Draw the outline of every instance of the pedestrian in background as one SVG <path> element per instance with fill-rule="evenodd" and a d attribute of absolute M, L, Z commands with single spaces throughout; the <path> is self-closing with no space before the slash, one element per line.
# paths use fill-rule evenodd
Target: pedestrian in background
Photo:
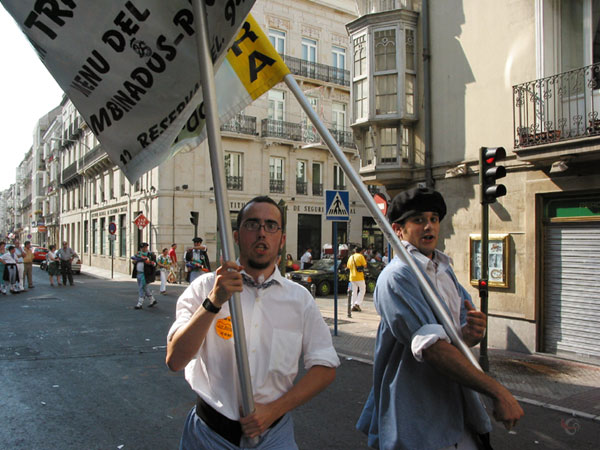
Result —
<path fill-rule="evenodd" d="M 361 307 L 366 291 L 366 286 L 364 272 L 368 266 L 364 256 L 361 253 L 361 247 L 355 247 L 353 255 L 348 258 L 347 267 L 349 271 L 349 278 L 352 288 L 352 296 L 353 302 L 352 311 L 361 312 Z"/>
<path fill-rule="evenodd" d="M 20 292 L 25 290 L 23 281 L 24 277 L 24 263 L 23 259 L 24 255 L 24 251 L 20 243 L 19 239 L 15 239 L 14 244 L 14 258 L 16 262 L 17 266 L 18 274 L 18 282 L 16 287 Z"/>
<path fill-rule="evenodd" d="M 170 248 L 168 254 L 170 259 L 172 263 L 170 271 L 174 274 L 175 278 L 169 277 L 170 278 L 169 282 L 174 283 L 181 283 L 181 271 L 179 267 L 176 251 L 177 247 L 177 243 L 173 243 Z"/>
<path fill-rule="evenodd" d="M 59 278 L 60 270 L 60 261 L 56 254 L 56 246 L 53 244 L 49 246 L 49 251 L 46 256 L 47 264 L 47 269 L 49 277 L 50 282 L 50 286 L 54 286 L 53 278 L 56 277 L 56 285 L 61 287 L 61 283 Z"/>
<path fill-rule="evenodd" d="M 301 256 L 300 261 L 300 270 L 309 269 L 312 265 L 312 250 L 311 248 L 307 248 L 304 254 Z"/>
<path fill-rule="evenodd" d="M 57 252 L 57 256 L 60 260 L 60 266 L 62 277 L 62 281 L 63 285 L 67 286 L 67 278 L 71 287 L 74 285 L 72 267 L 72 262 L 77 255 L 72 248 L 69 247 L 67 241 L 63 241 L 61 249 Z"/>
<path fill-rule="evenodd" d="M 203 240 L 199 237 L 193 238 L 194 247 L 187 251 L 184 258 L 186 263 L 186 267 L 188 271 L 188 280 L 190 284 L 199 276 L 206 272 L 210 272 L 211 270 L 206 246 L 202 245 Z"/>
<path fill-rule="evenodd" d="M 2 258 L 2 257 L 6 252 L 6 244 L 3 240 L 0 243 L 0 293 L 4 295 L 8 294 L 7 293 L 6 286 L 4 279 L 5 264 Z"/>
<path fill-rule="evenodd" d="M 132 272 L 132 278 L 137 279 L 138 287 L 138 301 L 134 309 L 142 309 L 143 304 L 145 299 L 148 299 L 150 307 L 156 306 L 157 302 L 149 288 L 149 284 L 155 281 L 155 277 L 156 259 L 153 253 L 149 252 L 149 245 L 146 243 L 140 243 L 138 253 L 130 258 L 134 263 L 134 268 Z"/>
<path fill-rule="evenodd" d="M 381 318 L 376 340 L 372 390 L 356 427 L 368 435 L 369 446 L 384 449 L 490 449 L 489 433 L 492 429 L 489 417 L 476 391 L 490 397 L 494 403 L 493 416 L 510 430 L 523 415 L 523 410 L 508 390 L 495 380 L 473 366 L 451 341 L 445 329 L 436 318 L 411 267 L 397 256 L 385 268 L 379 276 L 374 298 L 375 306 Z M 468 346 L 477 345 L 484 336 L 487 322 L 485 314 L 476 310 L 467 291 L 460 285 L 452 268 L 450 258 L 437 249 L 441 221 L 446 214 L 446 205 L 440 193 L 429 188 L 416 188 L 398 194 L 392 202 L 387 216 L 393 229 L 418 267 L 430 282 L 457 332 Z"/>
<path fill-rule="evenodd" d="M 23 250 L 24 254 L 23 259 L 24 265 L 24 269 L 23 286 L 27 284 L 28 288 L 34 288 L 33 281 L 33 263 L 34 255 L 33 251 L 31 247 L 31 241 L 25 241 Z"/>
<path fill-rule="evenodd" d="M 157 264 L 159 268 L 160 278 L 161 283 L 160 286 L 160 294 L 165 295 L 166 293 L 166 286 L 168 273 L 170 273 L 172 261 L 171 260 L 168 253 L 169 252 L 168 248 L 164 248 L 161 254 L 157 259 Z"/>
<path fill-rule="evenodd" d="M 7 281 L 10 287 L 10 292 L 13 294 L 20 293 L 21 291 L 19 283 L 18 271 L 17 266 L 15 255 L 15 251 L 16 249 L 14 245 L 10 245 L 7 247 L 7 251 L 3 256 L 2 254 L 2 259 L 5 265 L 5 270 L 3 276 L 4 280 Z"/>

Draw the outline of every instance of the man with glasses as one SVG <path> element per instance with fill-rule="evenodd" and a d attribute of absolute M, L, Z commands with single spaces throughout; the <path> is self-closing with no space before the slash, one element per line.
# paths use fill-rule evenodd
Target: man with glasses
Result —
<path fill-rule="evenodd" d="M 247 438 L 259 437 L 258 448 L 276 448 L 297 449 L 293 434 L 293 423 L 290 411 L 309 400 L 333 381 L 339 360 L 333 347 L 330 332 L 309 292 L 298 284 L 285 279 L 275 264 L 285 243 L 283 212 L 271 198 L 263 196 L 250 200 L 239 213 L 234 238 L 239 248 L 239 261 L 226 261 L 213 273 L 205 274 L 194 281 L 178 299 L 176 319 L 168 334 L 167 365 L 174 371 L 185 369 L 186 379 L 198 396 L 197 405 L 191 410 L 185 425 L 180 449 L 206 448 L 235 449 L 248 446 Z M 246 334 L 255 410 L 252 414 L 241 418 L 233 333 L 228 300 L 239 291 Z M 307 373 L 294 385 L 301 353 Z"/>

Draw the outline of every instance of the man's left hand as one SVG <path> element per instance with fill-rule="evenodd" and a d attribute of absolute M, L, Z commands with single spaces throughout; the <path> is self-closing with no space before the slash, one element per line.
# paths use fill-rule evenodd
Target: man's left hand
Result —
<path fill-rule="evenodd" d="M 467 324 L 462 329 L 463 339 L 469 346 L 473 346 L 479 343 L 484 337 L 487 324 L 487 319 L 484 313 L 476 310 L 467 299 L 464 303 L 467 310 Z"/>
<path fill-rule="evenodd" d="M 250 438 L 257 437 L 264 433 L 279 416 L 273 417 L 274 413 L 273 408 L 271 408 L 267 405 L 255 403 L 255 409 L 253 413 L 245 417 L 240 417 L 240 421 L 244 435 Z"/>

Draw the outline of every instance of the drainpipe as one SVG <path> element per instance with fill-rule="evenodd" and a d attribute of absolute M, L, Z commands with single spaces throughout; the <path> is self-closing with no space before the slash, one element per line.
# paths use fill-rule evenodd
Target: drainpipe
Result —
<path fill-rule="evenodd" d="M 429 4 L 428 0 L 422 0 L 422 9 L 421 13 L 422 19 L 423 62 L 424 74 L 424 121 L 425 129 L 424 133 L 425 153 L 425 170 L 426 186 L 433 188 L 435 184 L 432 172 L 432 144 L 431 121 L 431 101 L 430 56 L 429 23 Z"/>

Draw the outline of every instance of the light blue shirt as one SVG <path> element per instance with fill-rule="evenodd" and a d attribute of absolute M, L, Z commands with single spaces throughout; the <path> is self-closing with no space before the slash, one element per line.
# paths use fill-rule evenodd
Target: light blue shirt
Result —
<path fill-rule="evenodd" d="M 417 362 L 411 350 L 411 344 L 414 334 L 426 324 L 439 324 L 427 302 L 410 267 L 395 256 L 379 276 L 374 298 L 375 306 L 381 318 L 376 341 L 373 382 L 373 387 L 356 427 L 367 435 L 370 447 L 385 449 L 438 449 L 450 446 L 461 440 L 466 427 L 475 434 L 482 434 L 491 431 L 491 422 L 478 396 L 472 391 L 451 380 L 437 371 L 428 362 Z M 461 298 L 470 301 L 470 296 L 458 282 L 449 264 L 447 270 L 455 284 Z M 460 320 L 463 324 L 466 319 L 466 309 L 461 305 Z"/>

